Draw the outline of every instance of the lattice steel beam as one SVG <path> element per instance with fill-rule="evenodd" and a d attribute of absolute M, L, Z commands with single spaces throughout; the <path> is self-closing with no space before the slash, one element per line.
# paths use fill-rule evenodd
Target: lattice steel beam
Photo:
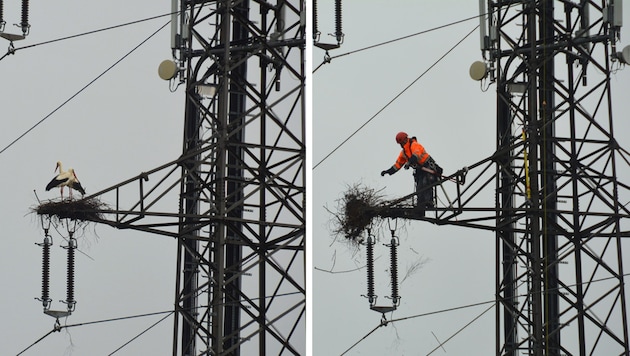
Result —
<path fill-rule="evenodd" d="M 496 1 L 487 2 L 489 34 L 483 49 L 488 71 L 487 81 L 497 85 L 497 151 L 490 157 L 470 166 L 466 185 L 445 208 L 433 209 L 431 216 L 419 217 L 410 206 L 411 195 L 377 208 L 373 213 L 383 217 L 401 217 L 495 231 L 497 244 L 496 272 L 497 314 L 497 355 L 629 355 L 627 298 L 624 286 L 623 246 L 630 234 L 628 230 L 630 187 L 623 179 L 630 171 L 630 156 L 615 139 L 611 89 L 611 73 L 619 30 L 614 11 L 620 11 L 620 1 Z M 494 185 L 495 208 L 484 205 L 484 194 Z M 450 184 L 446 178 L 441 184 Z"/>
<path fill-rule="evenodd" d="M 174 80 L 186 85 L 183 153 L 179 158 L 85 198 L 102 198 L 110 204 L 95 221 L 119 228 L 127 228 L 177 238 L 178 246 L 173 355 L 305 354 L 305 210 L 305 146 L 305 2 L 277 0 L 273 3 L 252 1 L 180 1 L 180 13 L 183 19 L 174 54 L 182 70 Z"/>

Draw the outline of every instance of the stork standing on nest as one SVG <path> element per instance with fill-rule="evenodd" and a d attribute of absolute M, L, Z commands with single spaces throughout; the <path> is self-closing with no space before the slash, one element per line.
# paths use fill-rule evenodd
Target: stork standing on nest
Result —
<path fill-rule="evenodd" d="M 74 189 L 78 191 L 83 195 L 85 194 L 85 191 L 78 179 L 73 169 L 69 167 L 68 171 L 63 171 L 63 169 L 61 161 L 58 161 L 56 165 L 55 172 L 58 170 L 59 171 L 58 175 L 51 180 L 46 187 L 46 191 L 56 187 L 60 187 L 61 197 L 63 201 L 63 188 L 67 186 L 70 192 L 70 198 L 72 198 L 72 190 Z"/>

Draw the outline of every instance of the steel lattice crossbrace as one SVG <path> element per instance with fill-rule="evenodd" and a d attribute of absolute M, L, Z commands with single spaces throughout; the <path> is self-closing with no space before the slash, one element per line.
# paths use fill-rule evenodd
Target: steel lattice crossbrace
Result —
<path fill-rule="evenodd" d="M 494 231 L 496 238 L 496 354 L 510 356 L 527 355 L 630 355 L 627 300 L 624 284 L 623 246 L 630 235 L 629 218 L 630 186 L 626 180 L 630 171 L 630 155 L 616 139 L 613 123 L 623 115 L 613 115 L 611 75 L 624 58 L 616 49 L 621 23 L 621 1 L 481 1 L 482 73 L 472 77 L 497 87 L 497 150 L 488 158 L 466 167 L 466 186 L 449 185 L 460 173 L 447 177 L 431 188 L 443 193 L 447 206 L 428 210 L 426 216 L 418 214 L 408 205 L 414 194 L 392 201 L 383 202 L 366 210 L 369 216 L 399 217 Z M 495 194 L 495 208 L 488 207 L 483 194 L 491 191 Z"/>
<path fill-rule="evenodd" d="M 611 53 L 619 30 L 611 16 L 612 1 L 596 5 L 588 1 L 580 4 L 543 1 L 512 5 L 490 2 L 489 23 L 496 33 L 490 34 L 486 54 L 496 68 L 497 102 L 497 146 L 500 153 L 495 158 L 498 167 L 497 186 L 497 296 L 501 304 L 497 309 L 497 355 L 517 355 L 527 350 L 533 355 L 553 355 L 628 354 L 627 308 L 623 284 L 622 237 L 629 237 L 622 224 L 622 216 L 628 217 L 629 210 L 619 202 L 629 197 L 629 187 L 617 179 L 619 172 L 626 170 L 628 162 L 614 137 L 610 87 Z"/>
<path fill-rule="evenodd" d="M 193 154 L 181 164 L 184 172 L 180 204 L 184 216 L 178 239 L 180 243 L 179 314 L 181 318 L 181 345 L 183 354 L 207 350 L 212 354 L 239 355 L 242 347 L 248 347 L 246 352 L 302 354 L 304 350 L 305 315 L 304 241 L 305 237 L 304 110 L 304 31 L 302 2 L 279 2 L 273 5 L 267 2 L 243 1 L 238 3 L 208 2 L 187 7 L 189 38 L 182 38 L 182 58 L 186 63 L 186 86 L 187 93 L 184 154 Z M 219 217 L 208 224 L 203 223 L 207 216 Z M 203 91 L 204 86 L 214 88 L 209 94 Z"/>
<path fill-rule="evenodd" d="M 178 244 L 173 355 L 304 354 L 306 349 L 305 212 L 305 77 L 304 68 L 305 44 L 304 3 L 300 1 L 270 3 L 255 1 L 224 2 L 220 1 L 181 1 L 173 16 L 173 52 L 178 71 L 170 81 L 176 86 L 184 84 L 186 93 L 183 152 L 179 158 L 86 198 L 114 195 L 107 200 L 115 202 L 111 209 L 102 209 L 94 220 L 119 228 L 133 229 L 177 238 Z"/>

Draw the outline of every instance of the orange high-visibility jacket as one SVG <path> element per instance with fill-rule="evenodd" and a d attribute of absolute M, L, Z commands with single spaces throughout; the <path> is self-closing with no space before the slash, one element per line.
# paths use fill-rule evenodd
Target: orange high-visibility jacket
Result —
<path fill-rule="evenodd" d="M 394 165 L 394 167 L 398 170 L 404 166 L 408 161 L 411 156 L 415 154 L 418 158 L 418 164 L 422 166 L 426 161 L 429 157 L 429 155 L 421 144 L 417 142 L 417 138 L 413 137 L 408 139 L 407 143 L 405 143 Z"/>

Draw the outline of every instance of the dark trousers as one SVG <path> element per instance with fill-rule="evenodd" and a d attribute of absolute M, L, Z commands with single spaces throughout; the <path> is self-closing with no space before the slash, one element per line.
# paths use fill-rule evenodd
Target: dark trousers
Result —
<path fill-rule="evenodd" d="M 434 199 L 434 193 L 435 187 L 429 187 L 438 181 L 439 177 L 442 173 L 442 168 L 438 166 L 431 156 L 429 157 L 423 166 L 435 172 L 435 173 L 428 172 L 419 167 L 415 168 L 414 173 L 414 177 L 416 189 L 417 201 L 417 207 L 422 209 L 425 208 L 431 208 L 435 206 Z"/>

